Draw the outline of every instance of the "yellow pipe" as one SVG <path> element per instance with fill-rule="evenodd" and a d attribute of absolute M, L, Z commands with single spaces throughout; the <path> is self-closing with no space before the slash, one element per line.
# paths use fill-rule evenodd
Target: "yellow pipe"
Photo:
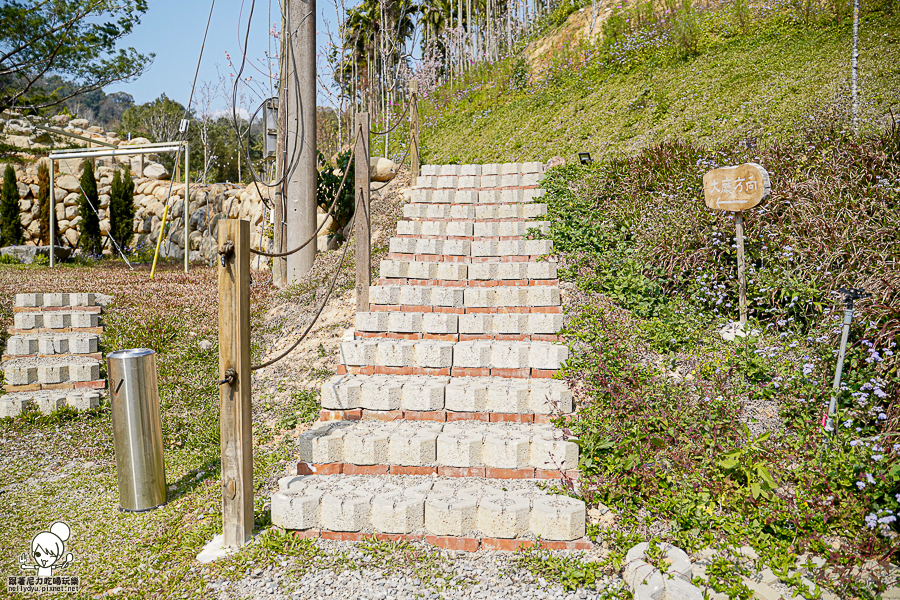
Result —
<path fill-rule="evenodd" d="M 167 216 L 168 208 L 168 204 L 167 202 L 164 208 L 164 213 L 161 221 L 161 225 L 158 239 L 155 251 L 153 263 L 150 276 L 151 281 L 154 278 L 157 262 L 165 228 Z"/>

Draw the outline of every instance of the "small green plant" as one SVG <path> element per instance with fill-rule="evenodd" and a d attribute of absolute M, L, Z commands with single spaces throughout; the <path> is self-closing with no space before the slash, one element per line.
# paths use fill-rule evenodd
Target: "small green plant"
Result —
<path fill-rule="evenodd" d="M 659 545 L 659 541 L 658 538 L 652 538 L 648 543 L 648 547 L 645 553 L 646 561 L 651 565 L 655 567 L 662 573 L 668 573 L 670 563 L 665 560 L 665 553 Z"/>
<path fill-rule="evenodd" d="M 318 400 L 318 391 L 312 390 L 294 390 L 291 394 L 290 401 L 284 410 L 284 414 L 278 424 L 278 428 L 283 430 L 294 429 L 298 424 L 305 423 L 310 423 L 317 420 L 321 406 Z"/>
<path fill-rule="evenodd" d="M 771 434 L 767 432 L 754 439 L 747 429 L 747 440 L 744 446 L 726 453 L 723 458 L 717 461 L 717 465 L 736 483 L 743 488 L 749 488 L 754 499 L 762 497 L 767 499 L 771 497 L 771 492 L 777 488 L 777 484 L 770 473 L 769 464 L 761 458 L 766 452 L 763 445 Z"/>
<path fill-rule="evenodd" d="M 603 575 L 604 564 L 597 562 L 586 562 L 572 556 L 566 557 L 556 555 L 544 548 L 539 543 L 534 546 L 516 551 L 514 561 L 517 567 L 527 570 L 550 581 L 561 584 L 566 591 L 587 587 L 595 587 L 598 579 Z"/>
<path fill-rule="evenodd" d="M 348 150 L 338 153 L 336 165 L 332 166 L 323 154 L 319 153 L 318 160 L 321 167 L 318 173 L 317 190 L 317 206 L 327 213 L 332 207 L 332 202 L 336 203 L 332 212 L 333 219 L 332 224 L 329 228 L 329 233 L 335 234 L 342 228 L 349 223 L 354 213 L 355 205 L 355 192 L 353 174 L 355 167 L 355 160 L 350 160 L 352 150 Z M 336 196 L 340 188 L 340 197 Z M 343 180 L 343 188 L 340 187 Z"/>
<path fill-rule="evenodd" d="M 11 165 L 7 165 L 3 176 L 2 191 L 0 191 L 0 246 L 9 246 L 22 244 L 23 230 L 20 218 L 19 199 L 15 170 Z"/>
<path fill-rule="evenodd" d="M 724 557 L 718 557 L 707 568 L 708 585 L 717 592 L 726 594 L 732 600 L 749 600 L 753 598 L 753 593 L 742 581 L 740 577 L 750 575 L 749 571 L 739 563 L 733 562 Z M 694 582 L 698 585 L 704 585 L 701 579 L 695 578 Z"/>

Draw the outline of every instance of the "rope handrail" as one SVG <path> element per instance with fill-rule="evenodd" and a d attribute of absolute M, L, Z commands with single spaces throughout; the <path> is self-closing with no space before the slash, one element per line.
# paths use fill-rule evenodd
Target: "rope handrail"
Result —
<path fill-rule="evenodd" d="M 388 130 L 383 132 L 369 130 L 371 135 L 386 135 L 393 132 L 403 121 L 403 118 L 408 115 L 412 95 L 411 94 L 409 98 L 408 98 L 400 116 L 394 124 Z"/>
<path fill-rule="evenodd" d="M 260 364 L 251 367 L 251 371 L 255 371 L 270 366 L 284 358 L 294 350 L 304 340 L 315 324 L 326 306 L 332 294 L 339 274 L 343 265 L 347 251 L 350 245 L 349 242 L 344 244 L 344 248 L 342 252 L 340 261 L 336 269 L 326 296 L 318 310 L 310 323 L 297 340 L 285 351 L 280 355 L 275 358 Z M 356 215 L 358 214 L 359 202 L 357 198 L 354 211 L 354 216 L 351 222 L 350 228 L 351 232 L 355 225 Z"/>

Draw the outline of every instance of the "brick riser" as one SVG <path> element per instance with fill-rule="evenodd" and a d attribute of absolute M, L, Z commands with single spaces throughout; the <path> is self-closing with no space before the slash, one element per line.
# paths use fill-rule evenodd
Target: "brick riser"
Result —
<path fill-rule="evenodd" d="M 440 255 L 396 253 L 391 252 L 387 254 L 386 259 L 391 260 L 398 260 L 428 262 L 476 263 L 509 262 L 535 262 L 547 258 L 547 254 L 535 255 L 520 255 L 486 256 L 475 257 L 459 255 Z"/>
<path fill-rule="evenodd" d="M 415 285 L 449 287 L 519 287 L 542 286 L 557 286 L 559 281 L 557 278 L 547 279 L 496 280 L 476 280 L 472 279 L 458 280 L 426 279 L 400 278 L 380 278 L 373 284 L 382 286 L 387 285 Z"/>
<path fill-rule="evenodd" d="M 319 420 L 324 422 L 331 421 L 352 421 L 364 419 L 369 419 L 386 421 L 403 420 L 445 422 L 464 421 L 503 422 L 545 424 L 549 424 L 556 418 L 570 419 L 572 415 L 559 415 L 524 413 L 474 412 L 438 411 L 386 410 L 353 409 L 349 410 L 321 410 Z"/>
<path fill-rule="evenodd" d="M 531 239 L 523 235 L 507 236 L 473 236 L 436 235 L 416 234 L 398 234 L 393 235 L 394 238 L 414 239 L 466 241 L 523 241 Z"/>
<path fill-rule="evenodd" d="M 387 311 L 438 313 L 469 314 L 485 313 L 484 314 L 537 313 L 561 314 L 563 311 L 561 306 L 530 306 L 508 307 L 454 307 L 423 305 L 389 305 L 371 304 L 369 308 L 370 312 Z"/>
<path fill-rule="evenodd" d="M 94 353 L 81 354 L 65 353 L 43 354 L 13 355 L 2 355 L 0 362 L 5 362 L 11 360 L 25 358 L 63 358 L 72 357 L 89 358 L 102 361 L 103 357 L 102 352 L 98 352 Z"/>
<path fill-rule="evenodd" d="M 330 475 L 335 474 L 360 475 L 433 475 L 451 477 L 472 477 L 498 479 L 534 479 L 545 480 L 562 479 L 563 473 L 558 470 L 553 470 L 530 468 L 507 469 L 487 467 L 406 466 L 398 465 L 357 465 L 349 463 L 311 463 L 300 461 L 297 465 L 297 475 Z M 580 473 L 576 470 L 568 470 L 564 473 L 571 479 L 580 479 Z"/>
<path fill-rule="evenodd" d="M 8 385 L 3 388 L 7 393 L 22 392 L 47 391 L 61 390 L 86 389 L 100 390 L 106 388 L 106 382 L 103 378 L 99 380 L 76 382 L 68 382 L 52 384 L 45 384 L 37 383 L 13 386 Z"/>
<path fill-rule="evenodd" d="M 103 331 L 103 326 L 99 326 L 97 327 L 75 327 L 53 328 L 43 328 L 24 329 L 12 328 L 8 329 L 9 335 L 26 335 L 43 334 L 66 333 L 90 333 L 102 335 Z"/>
<path fill-rule="evenodd" d="M 52 307 L 46 306 L 44 307 L 13 307 L 13 313 L 46 312 L 76 312 L 95 313 L 100 314 L 102 310 L 102 306 L 56 306 Z"/>
<path fill-rule="evenodd" d="M 378 365 L 356 366 L 338 365 L 336 375 L 352 374 L 357 375 L 418 375 L 464 377 L 488 377 L 550 379 L 556 374 L 556 369 L 548 370 L 529 368 L 510 369 L 506 368 L 474 368 L 452 367 L 443 368 L 413 367 L 393 367 Z"/>
<path fill-rule="evenodd" d="M 314 538 L 320 538 L 325 540 L 359 542 L 372 537 L 382 541 L 423 541 L 434 546 L 450 550 L 459 551 L 475 552 L 479 549 L 513 551 L 534 546 L 539 543 L 542 548 L 553 550 L 589 550 L 593 548 L 593 543 L 587 538 L 570 541 L 543 541 L 517 539 L 481 538 L 409 534 L 392 534 L 349 532 L 341 532 L 317 529 L 293 531 L 294 536 L 301 539 Z"/>
<path fill-rule="evenodd" d="M 545 341 L 556 342 L 561 341 L 560 336 L 548 334 L 445 334 L 411 333 L 355 331 L 354 336 L 358 338 L 397 339 L 414 340 L 459 341 L 489 340 L 504 341 Z"/>

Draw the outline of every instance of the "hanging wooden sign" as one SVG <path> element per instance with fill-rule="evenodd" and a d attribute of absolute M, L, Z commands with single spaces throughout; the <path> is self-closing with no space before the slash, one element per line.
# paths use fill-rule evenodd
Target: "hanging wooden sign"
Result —
<path fill-rule="evenodd" d="M 705 202 L 708 207 L 713 209 L 739 212 L 755 207 L 768 198 L 771 190 L 769 175 L 763 167 L 755 163 L 747 163 L 737 166 L 715 169 L 705 174 L 703 178 Z"/>
<path fill-rule="evenodd" d="M 735 212 L 736 239 L 739 294 L 740 324 L 746 323 L 748 316 L 748 305 L 746 295 L 746 283 L 744 249 L 743 212 L 760 204 L 770 195 L 771 187 L 768 173 L 762 166 L 755 163 L 746 163 L 737 166 L 715 169 L 706 173 L 703 178 L 705 204 L 712 209 Z"/>

